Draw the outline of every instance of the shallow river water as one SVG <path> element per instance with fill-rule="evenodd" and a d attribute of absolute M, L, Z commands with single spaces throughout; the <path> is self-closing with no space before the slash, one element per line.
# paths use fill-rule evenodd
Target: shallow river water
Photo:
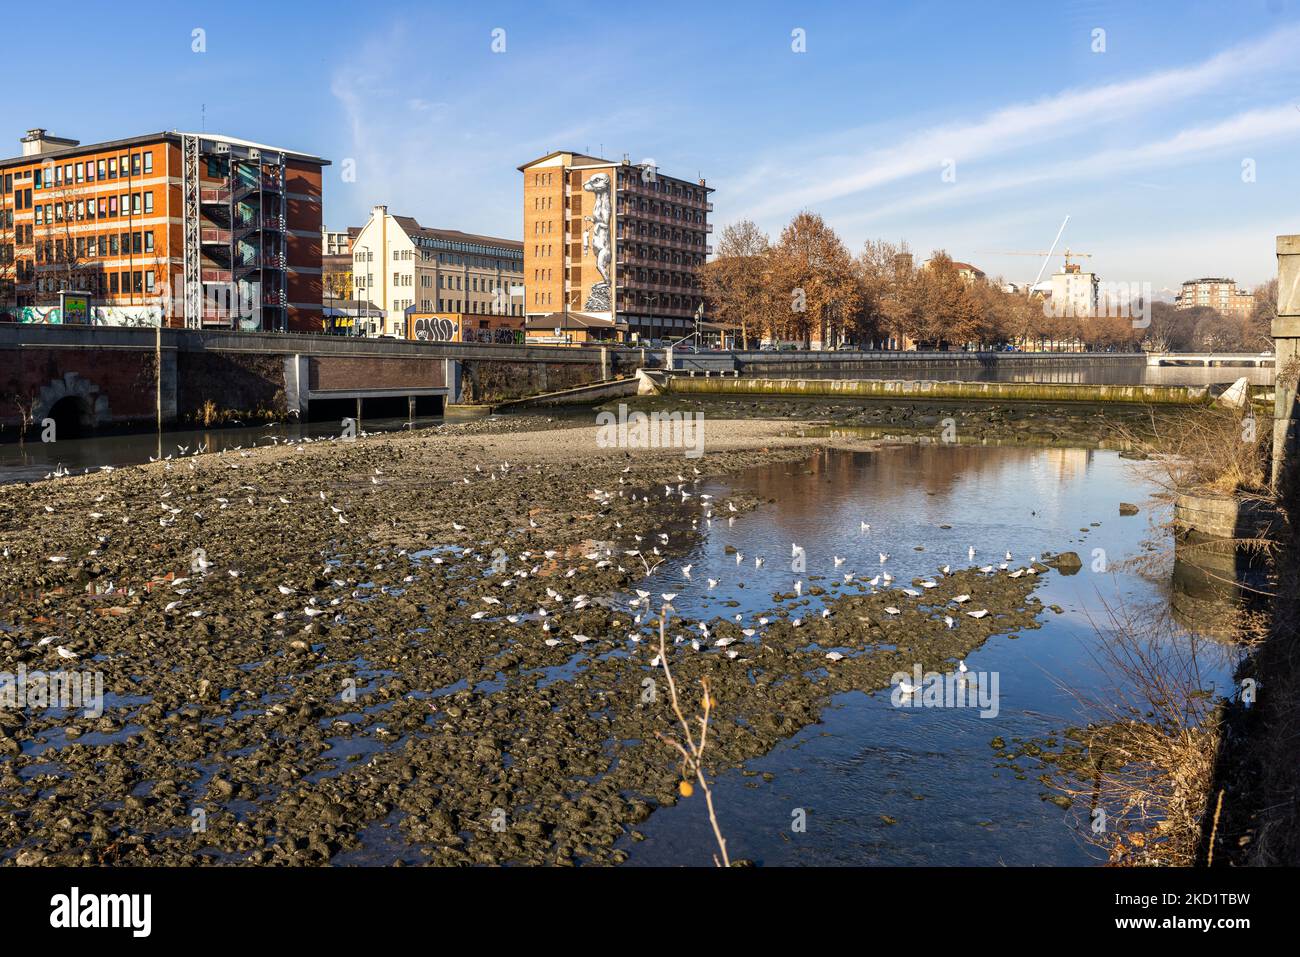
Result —
<path fill-rule="evenodd" d="M 1107 608 L 1159 613 L 1167 607 L 1172 547 L 1131 463 L 1108 451 L 906 446 L 870 453 L 824 452 L 803 463 L 764 466 L 734 478 L 730 485 L 776 501 L 731 522 L 718 518 L 697 552 L 657 570 L 647 589 L 679 593 L 674 603 L 685 616 L 755 614 L 771 609 L 773 592 L 791 590 L 794 578 L 824 575 L 823 586 L 849 572 L 868 578 L 886 568 L 899 587 L 942 566 L 967 567 L 969 546 L 976 547 L 975 564 L 1000 563 L 1008 550 L 1015 566 L 1047 551 L 1076 550 L 1085 563 L 1077 575 L 1046 574 L 1036 594 L 1044 604 L 1040 629 L 994 637 L 966 660 L 971 672 L 998 673 L 1000 713 L 987 719 L 971 708 L 894 708 L 888 691 L 845 693 L 834 698 L 821 720 L 739 771 L 722 774 L 714 794 L 731 855 L 765 864 L 858 864 L 1063 865 L 1096 862 L 1076 815 L 1042 799 L 1047 791 L 1033 773 L 1022 779 L 998 761 L 991 739 L 1041 738 L 1086 721 L 1091 702 L 1105 698 L 1114 681 L 1095 654 L 1107 623 Z M 640 827 L 644 841 L 624 840 L 632 864 L 707 863 L 713 842 L 702 800 L 659 810 Z M 1202 662 L 1206 687 L 1227 688 L 1234 656 L 1225 647 L 1187 636 L 1210 652 Z M 807 574 L 790 571 L 792 542 L 807 550 Z M 1121 500 L 1143 506 L 1137 517 L 1117 514 Z M 1144 555 L 1156 572 L 1120 567 Z M 728 544 L 746 557 L 738 567 Z M 807 822 L 803 832 L 792 827 L 801 815 Z M 690 579 L 680 569 L 692 563 Z"/>

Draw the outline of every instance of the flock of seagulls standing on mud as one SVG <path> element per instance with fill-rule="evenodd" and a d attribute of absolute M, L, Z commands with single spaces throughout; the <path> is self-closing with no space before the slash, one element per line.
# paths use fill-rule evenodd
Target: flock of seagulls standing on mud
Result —
<path fill-rule="evenodd" d="M 611 604 L 584 594 L 566 596 L 551 586 L 546 589 L 547 598 L 531 613 L 496 614 L 503 601 L 494 595 L 481 596 L 483 607 L 470 613 L 473 621 L 500 618 L 513 626 L 539 621 L 545 645 L 553 648 L 562 644 L 560 618 L 567 611 L 579 611 L 593 603 Z M 623 574 L 628 570 L 621 563 L 628 558 L 640 563 L 647 577 L 656 572 L 665 561 L 665 551 L 671 540 L 671 531 L 658 531 L 649 536 L 633 535 L 630 548 L 616 549 L 611 542 L 582 554 L 598 568 L 614 566 Z M 734 526 L 739 510 L 733 502 L 725 502 L 725 516 L 721 515 L 713 494 L 698 491 L 702 473 L 694 467 L 690 477 L 679 472 L 676 483 L 663 484 L 662 498 L 681 505 L 694 501 L 701 511 L 689 519 L 692 532 L 713 528 L 715 520 L 725 519 L 728 529 Z M 839 571 L 846 586 L 856 581 L 869 587 L 871 595 L 887 588 L 907 599 L 918 599 L 939 584 L 933 576 L 917 582 L 923 591 L 908 587 L 893 588 L 894 578 L 886 567 L 892 555 L 877 549 L 879 569 L 869 580 L 853 571 Z M 713 648 L 735 660 L 739 654 L 734 636 L 714 636 L 703 620 L 694 626 L 699 636 L 675 635 L 673 645 L 685 645 L 698 652 Z M 524 551 L 516 557 L 531 568 L 522 568 L 498 580 L 495 587 L 508 588 L 513 580 L 544 574 L 542 563 L 564 557 L 552 548 L 538 552 Z M 619 491 L 613 492 L 595 488 L 587 496 L 603 506 L 626 496 L 630 502 L 651 506 L 652 493 L 627 491 L 629 466 L 618 476 Z M 645 627 L 653 618 L 653 593 L 639 587 L 623 609 L 631 617 L 631 625 Z M 957 614 L 980 620 L 989 614 L 988 609 L 961 610 L 971 597 L 964 594 L 953 597 L 941 619 L 949 630 L 958 626 Z M 978 572 L 988 575 L 1005 572 L 1012 578 L 1036 574 L 1036 556 L 1026 566 L 1010 570 L 1013 554 L 1007 550 L 1000 563 L 980 565 Z M 202 609 L 183 609 L 189 577 L 179 577 L 169 583 L 178 597 L 165 605 L 164 614 L 202 617 Z M 324 604 L 315 596 L 310 596 L 301 611 L 307 622 L 304 630 L 311 630 L 314 619 L 327 614 L 343 600 L 337 597 Z M 182 510 L 168 503 L 173 491 L 164 484 L 159 501 L 159 526 L 165 528 L 174 523 Z M 175 453 L 162 457 L 149 456 L 150 462 L 162 461 L 167 472 L 178 462 L 209 450 L 178 445 Z M 341 440 L 336 436 L 291 440 L 268 434 L 271 443 L 301 449 L 312 442 Z M 318 492 L 319 501 L 330 510 L 339 525 L 350 524 L 343 508 L 330 502 L 327 491 Z M 760 615 L 753 626 L 741 629 L 745 639 L 761 638 L 760 629 L 770 622 Z M 509 474 L 512 465 L 507 461 L 488 469 L 487 481 Z M 489 559 L 471 547 L 459 547 L 459 557 L 486 563 Z M 191 567 L 195 577 L 205 575 L 212 564 L 200 555 Z M 468 474 L 454 484 L 468 484 L 486 477 L 482 466 L 474 465 L 474 480 Z M 581 647 L 593 640 L 591 636 L 572 631 L 567 639 Z M 695 561 L 678 565 L 682 578 L 691 583 Z M 77 653 L 57 644 L 52 650 L 62 659 L 77 658 Z M 705 593 L 712 592 L 724 583 L 721 578 L 705 577 Z M 662 592 L 658 596 L 667 610 L 678 596 L 676 592 Z M 282 583 L 276 588 L 285 598 L 297 595 L 297 587 Z M 217 497 L 213 504 L 220 511 L 235 505 L 228 497 Z M 767 561 L 763 555 L 753 555 L 751 564 L 755 571 L 762 569 Z M 791 588 L 798 598 L 804 595 L 804 580 L 798 577 Z M 59 478 L 72 474 L 60 464 L 46 478 Z M 734 548 L 734 562 L 738 568 L 746 564 L 747 555 Z M 217 454 L 235 453 L 244 458 L 250 451 L 236 445 Z M 832 663 L 845 659 L 844 653 L 829 650 L 824 657 Z M 833 568 L 838 572 L 850 559 L 833 554 Z M 858 530 L 863 537 L 870 535 L 871 523 L 861 519 Z M 626 638 L 634 645 L 644 640 L 642 633 L 629 631 Z M 902 614 L 902 609 L 893 603 L 884 609 L 891 618 Z M 369 478 L 373 485 L 380 485 L 383 472 L 377 467 Z M 953 573 L 947 563 L 938 569 L 940 579 Z M 451 523 L 457 536 L 469 530 L 464 524 Z M 292 499 L 280 493 L 275 500 L 282 505 L 292 504 Z M 968 546 L 967 559 L 973 563 L 977 554 L 974 545 Z M 792 558 L 805 550 L 797 543 L 791 543 Z M 445 556 L 430 554 L 433 564 L 445 564 Z M 105 517 L 104 513 L 93 510 L 88 515 L 97 522 Z M 50 563 L 67 562 L 67 556 L 48 556 Z M 958 673 L 964 676 L 968 670 L 964 660 L 958 662 Z M 822 607 L 819 615 L 824 619 L 832 616 L 830 608 Z M 570 567 L 562 577 L 571 579 L 579 569 Z M 282 610 L 273 616 L 284 622 L 290 614 Z M 245 494 L 248 507 L 257 504 L 252 494 Z M 794 628 L 803 625 L 801 616 L 789 621 Z M 255 493 L 253 486 L 240 486 L 242 493 Z M 41 645 L 53 643 L 58 636 L 43 638 Z M 528 522 L 530 529 L 538 529 L 538 524 L 531 516 Z M 335 578 L 334 586 L 345 586 L 350 583 Z M 227 574 L 237 578 L 242 573 L 230 568 Z M 114 466 L 100 466 L 100 471 L 112 471 Z M 743 623 L 743 615 L 735 614 L 735 622 Z M 124 515 L 120 521 L 128 524 L 132 517 Z M 193 513 L 201 522 L 203 513 Z M 94 501 L 103 502 L 104 494 Z"/>

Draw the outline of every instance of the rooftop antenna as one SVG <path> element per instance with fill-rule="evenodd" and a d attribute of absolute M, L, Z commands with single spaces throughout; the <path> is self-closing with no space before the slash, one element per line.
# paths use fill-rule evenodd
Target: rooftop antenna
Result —
<path fill-rule="evenodd" d="M 206 132 L 206 105 L 204 102 L 201 106 L 201 132 Z"/>

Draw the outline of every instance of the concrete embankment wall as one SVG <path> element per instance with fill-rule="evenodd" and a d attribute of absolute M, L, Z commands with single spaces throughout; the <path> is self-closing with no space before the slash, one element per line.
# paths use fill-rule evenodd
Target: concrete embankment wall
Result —
<path fill-rule="evenodd" d="M 851 352 L 789 351 L 749 351 L 686 353 L 673 351 L 670 368 L 680 371 L 737 372 L 745 376 L 762 377 L 838 374 L 845 378 L 872 378 L 900 373 L 945 369 L 964 376 L 981 371 L 1031 369 L 1037 372 L 1052 372 L 1101 367 L 1141 370 L 1148 364 L 1144 353 L 1111 353 L 900 351 Z"/>
<path fill-rule="evenodd" d="M 596 383 L 505 402 L 495 406 L 493 410 L 497 412 L 506 412 L 529 408 L 544 408 L 574 405 L 586 405 L 602 402 L 616 398 L 636 396 L 640 379 L 635 376 L 621 379 Z"/>
<path fill-rule="evenodd" d="M 663 390 L 675 393 L 726 395 L 800 396 L 851 399 L 878 399 L 1059 402 L 1197 405 L 1209 401 L 1209 389 L 1202 386 L 1105 385 L 904 380 L 760 378 L 669 375 L 664 381 Z"/>

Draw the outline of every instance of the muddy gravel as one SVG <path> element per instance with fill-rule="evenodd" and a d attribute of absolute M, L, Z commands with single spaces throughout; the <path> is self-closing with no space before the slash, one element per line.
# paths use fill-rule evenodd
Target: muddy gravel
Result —
<path fill-rule="evenodd" d="M 768 462 L 797 460 L 830 443 L 779 422 L 710 420 L 706 456 L 686 461 L 680 452 L 597 448 L 594 430 L 535 418 L 475 423 L 431 432 L 297 443 L 217 455 L 179 456 L 149 465 L 0 489 L 0 670 L 98 672 L 105 692 L 102 715 L 46 707 L 0 708 L 0 860 L 5 864 L 605 864 L 625 859 L 615 843 L 660 807 L 680 801 L 680 764 L 655 733 L 675 731 L 666 694 L 645 694 L 653 668 L 662 598 L 632 607 L 648 563 L 676 560 L 698 537 L 710 508 L 753 522 L 774 505 L 742 496 L 681 500 L 700 480 Z M 918 599 L 853 581 L 814 595 L 771 595 L 765 623 L 716 618 L 701 623 L 669 615 L 669 664 L 693 702 L 705 677 L 716 700 L 706 764 L 713 774 L 764 753 L 812 722 L 836 692 L 886 688 L 897 671 L 946 670 L 992 635 L 1037 628 L 1036 574 L 939 572 Z"/>

